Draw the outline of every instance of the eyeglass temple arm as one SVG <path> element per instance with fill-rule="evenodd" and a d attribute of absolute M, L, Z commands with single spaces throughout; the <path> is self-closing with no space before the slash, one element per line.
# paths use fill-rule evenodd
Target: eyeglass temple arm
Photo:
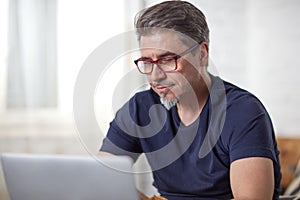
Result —
<path fill-rule="evenodd" d="M 197 43 L 197 44 L 190 48 L 179 54 L 178 55 L 178 56 L 182 56 L 188 53 L 189 53 L 195 49 L 199 46 L 199 43 Z"/>

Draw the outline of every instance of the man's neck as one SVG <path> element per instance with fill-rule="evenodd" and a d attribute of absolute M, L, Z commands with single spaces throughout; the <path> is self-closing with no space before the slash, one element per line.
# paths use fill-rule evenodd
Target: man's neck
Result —
<path fill-rule="evenodd" d="M 209 89 L 211 85 L 211 80 L 209 76 L 209 75 L 200 80 L 198 85 L 194 89 L 195 92 L 192 92 L 181 97 L 177 105 L 178 114 L 180 118 L 182 123 L 187 126 L 193 123 L 199 116 L 206 103 L 209 96 Z"/>

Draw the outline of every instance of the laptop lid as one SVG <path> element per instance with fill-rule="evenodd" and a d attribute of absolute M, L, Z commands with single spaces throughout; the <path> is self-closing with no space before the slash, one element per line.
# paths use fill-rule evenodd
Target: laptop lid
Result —
<path fill-rule="evenodd" d="M 137 200 L 138 197 L 134 181 L 134 177 L 132 173 L 132 162 L 130 158 L 117 156 L 107 156 L 100 159 L 92 157 L 59 155 L 46 155 L 14 154 L 1 154 L 2 166 L 6 184 L 11 200 L 100 200 Z"/>

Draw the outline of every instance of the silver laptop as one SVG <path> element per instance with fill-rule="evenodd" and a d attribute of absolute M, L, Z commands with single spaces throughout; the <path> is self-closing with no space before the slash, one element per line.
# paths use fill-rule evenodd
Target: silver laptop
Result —
<path fill-rule="evenodd" d="M 128 157 L 110 156 L 104 157 L 99 160 L 98 158 L 90 157 L 59 155 L 46 155 L 14 154 L 1 154 L 1 161 L 7 188 L 11 200 L 99 200 L 137 200 L 138 198 L 133 175 L 131 172 L 132 162 Z"/>

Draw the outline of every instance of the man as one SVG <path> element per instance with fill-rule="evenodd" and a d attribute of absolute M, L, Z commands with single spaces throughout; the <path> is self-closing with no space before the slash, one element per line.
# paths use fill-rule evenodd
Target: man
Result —
<path fill-rule="evenodd" d="M 281 177 L 277 146 L 271 121 L 267 112 L 258 99 L 250 93 L 211 74 L 207 71 L 209 50 L 209 31 L 205 17 L 202 12 L 190 3 L 182 1 L 166 1 L 143 10 L 138 16 L 135 24 L 141 51 L 141 58 L 135 60 L 138 70 L 147 77 L 151 89 L 135 94 L 118 112 L 112 123 L 101 148 L 102 154 L 107 153 L 119 155 L 130 155 L 135 161 L 141 153 L 145 153 L 153 172 L 154 185 L 162 196 L 170 200 L 199 199 L 243 199 L 259 200 L 278 199 L 280 191 L 279 186 Z"/>

